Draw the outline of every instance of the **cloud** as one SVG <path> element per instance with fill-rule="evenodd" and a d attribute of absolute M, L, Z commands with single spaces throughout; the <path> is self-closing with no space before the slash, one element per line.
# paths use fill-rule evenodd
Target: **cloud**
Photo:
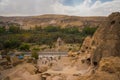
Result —
<path fill-rule="evenodd" d="M 75 4 L 75 3 L 74 1 L 74 6 L 72 5 L 66 5 L 64 4 L 65 0 L 0 0 L 0 15 L 3 16 L 18 16 L 16 15 L 23 16 L 37 15 L 46 14 L 65 14 L 69 15 L 86 16 L 105 16 L 111 13 L 111 12 L 120 11 L 120 0 L 116 0 L 108 1 L 104 2 L 100 0 L 97 0 L 93 2 L 92 0 L 83 0 L 82 2 Z"/>
<path fill-rule="evenodd" d="M 84 0 L 84 2 L 79 4 L 80 5 L 72 6 L 67 6 L 63 5 L 62 8 L 63 6 L 62 12 L 64 8 L 64 13 L 66 14 L 82 16 L 104 16 L 108 15 L 113 12 L 120 11 L 120 7 L 119 3 L 120 5 L 120 0 L 115 0 L 111 1 L 103 2 L 99 0 L 96 0 L 92 5 L 92 0 Z M 60 11 L 61 12 L 60 10 L 55 11 L 58 12 Z"/>

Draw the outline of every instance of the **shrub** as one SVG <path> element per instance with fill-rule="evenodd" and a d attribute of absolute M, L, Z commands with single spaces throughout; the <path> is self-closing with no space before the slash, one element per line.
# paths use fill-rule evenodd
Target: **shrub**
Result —
<path fill-rule="evenodd" d="M 0 34 L 5 33 L 6 30 L 5 27 L 1 27 L 0 25 Z"/>
<path fill-rule="evenodd" d="M 91 35 L 92 36 L 95 32 L 97 30 L 97 26 L 96 28 L 94 27 L 85 27 L 84 29 L 83 27 L 82 33 L 85 35 Z"/>
<path fill-rule="evenodd" d="M 47 32 L 56 32 L 60 30 L 60 27 L 52 26 L 48 26 L 43 29 Z"/>
<path fill-rule="evenodd" d="M 20 32 L 20 27 L 18 26 L 10 26 L 8 31 L 12 33 L 16 33 Z"/>
<path fill-rule="evenodd" d="M 21 42 L 18 40 L 14 40 L 16 39 L 12 40 L 14 39 L 10 40 L 5 40 L 3 44 L 4 48 L 11 48 L 9 49 L 13 48 L 16 48 L 20 46 Z"/>
<path fill-rule="evenodd" d="M 31 50 L 36 51 L 40 51 L 40 48 L 36 47 L 35 47 Z"/>
<path fill-rule="evenodd" d="M 63 32 L 69 34 L 74 34 L 79 33 L 79 29 L 75 27 L 70 27 L 72 28 L 66 28 L 62 29 Z"/>
<path fill-rule="evenodd" d="M 20 45 L 19 49 L 21 50 L 28 51 L 30 49 L 30 45 L 26 43 L 24 43 Z"/>
<path fill-rule="evenodd" d="M 37 51 L 33 51 L 32 53 L 32 57 L 36 59 L 38 59 L 39 55 L 38 55 Z"/>

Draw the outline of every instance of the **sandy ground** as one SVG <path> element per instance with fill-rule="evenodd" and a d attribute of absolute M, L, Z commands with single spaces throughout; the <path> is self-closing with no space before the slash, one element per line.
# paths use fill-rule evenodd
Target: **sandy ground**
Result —
<path fill-rule="evenodd" d="M 43 72 L 46 73 L 59 74 L 69 74 L 67 75 L 74 74 L 81 74 L 81 75 L 86 73 L 88 70 L 89 69 L 85 70 L 87 69 L 83 70 L 79 70 L 78 72 L 77 67 L 74 67 L 68 66 L 63 69 L 64 70 L 59 71 L 55 71 L 51 69 L 47 70 L 49 71 Z"/>

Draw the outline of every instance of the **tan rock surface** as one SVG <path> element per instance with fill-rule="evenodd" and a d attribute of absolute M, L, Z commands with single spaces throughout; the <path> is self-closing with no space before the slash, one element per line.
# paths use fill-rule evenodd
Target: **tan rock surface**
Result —
<path fill-rule="evenodd" d="M 87 75 L 85 76 L 80 76 L 78 80 L 120 80 L 120 58 L 118 57 L 109 57 L 107 58 L 103 58 L 100 62 L 100 64 L 97 71 L 95 71 L 97 72 L 88 76 Z"/>
<path fill-rule="evenodd" d="M 37 75 L 35 75 L 36 68 L 32 65 L 34 64 L 23 64 L 16 66 L 16 67 L 9 70 L 4 71 L 1 73 L 3 77 L 3 79 L 6 78 L 4 79 L 10 78 L 7 80 L 40 80 L 40 78 L 39 74 Z"/>
<path fill-rule="evenodd" d="M 99 58 L 103 57 L 116 56 L 120 56 L 120 48 L 119 50 L 120 46 L 120 13 L 118 12 L 116 13 L 112 13 L 109 17 L 108 15 L 108 19 L 107 17 L 108 21 L 103 23 L 96 32 L 93 37 L 94 41 L 93 39 L 93 45 L 95 45 L 97 47 L 93 54 L 92 60 L 94 61 L 92 62 L 96 61 L 96 62 L 100 60 Z"/>
<path fill-rule="evenodd" d="M 98 64 L 102 57 L 118 56 L 120 56 L 120 48 L 119 50 L 120 46 L 120 13 L 118 12 L 115 13 L 112 13 L 112 14 L 108 16 L 107 21 L 103 22 L 97 30 L 91 39 L 88 36 L 85 40 L 81 48 L 81 51 L 84 51 L 81 53 L 85 53 L 89 54 L 88 53 L 92 54 L 91 58 L 93 64 L 94 63 Z"/>

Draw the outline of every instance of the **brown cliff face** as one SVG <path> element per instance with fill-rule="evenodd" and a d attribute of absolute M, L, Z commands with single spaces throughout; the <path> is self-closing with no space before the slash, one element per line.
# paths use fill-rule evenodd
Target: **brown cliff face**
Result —
<path fill-rule="evenodd" d="M 117 55 L 119 58 L 120 54 L 120 13 L 118 12 L 114 13 L 113 13 L 107 17 L 107 20 L 102 23 L 93 36 L 94 37 L 87 37 L 83 43 L 82 47 L 81 48 L 81 54 L 82 52 L 84 56 L 85 55 L 90 54 L 91 56 L 91 58 L 92 64 L 96 64 L 97 65 L 103 56 L 104 57 L 108 57 L 112 56 L 116 57 Z"/>
<path fill-rule="evenodd" d="M 109 15 L 106 22 L 103 22 L 103 25 L 102 23 L 96 32 L 93 37 L 92 46 L 95 46 L 96 47 L 92 55 L 92 63 L 94 63 L 99 62 L 102 57 L 118 56 L 120 56 L 120 13 L 118 12 L 114 13 L 111 13 L 113 14 Z"/>
<path fill-rule="evenodd" d="M 94 37 L 87 37 L 84 42 L 81 48 L 81 54 L 79 55 L 80 59 L 82 56 L 82 62 L 84 59 L 84 62 L 87 61 L 88 58 L 91 64 L 90 67 L 91 67 L 90 70 L 90 75 L 86 76 L 86 73 L 84 77 L 82 76 L 80 76 L 79 80 L 108 80 L 106 79 L 111 80 L 120 80 L 120 12 L 116 12 L 114 13 L 113 13 L 107 17 L 107 21 L 103 22 L 97 30 L 93 36 Z M 91 55 L 89 56 L 87 58 L 87 55 Z M 84 56 L 86 58 L 83 58 Z"/>

